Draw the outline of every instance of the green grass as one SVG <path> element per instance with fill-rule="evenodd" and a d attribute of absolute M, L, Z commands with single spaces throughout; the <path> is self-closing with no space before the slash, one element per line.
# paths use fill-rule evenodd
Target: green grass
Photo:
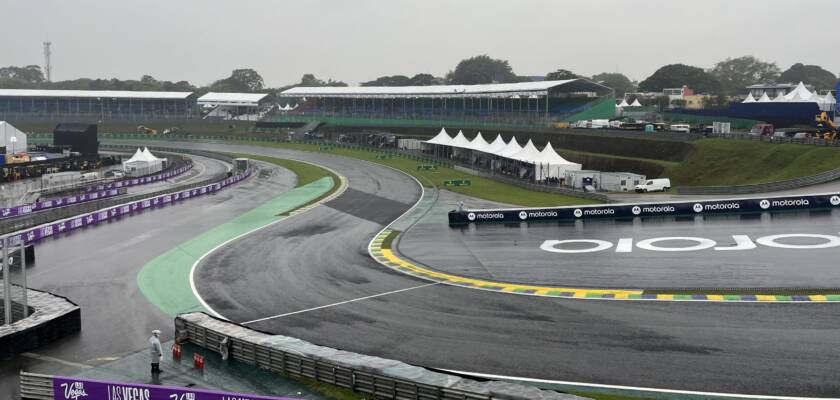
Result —
<path fill-rule="evenodd" d="M 776 144 L 751 141 L 716 139 L 705 139 L 695 142 L 695 149 L 684 162 L 667 167 L 663 175 L 670 178 L 674 186 L 704 186 L 739 185 L 771 182 L 811 175 L 836 168 L 840 168 L 840 147 L 825 147 L 791 144 Z"/>
<path fill-rule="evenodd" d="M 286 377 L 298 381 L 323 396 L 336 400 L 365 400 L 373 398 L 364 394 L 358 393 L 346 388 L 339 387 L 331 384 L 320 382 L 311 378 L 286 375 L 280 374 Z"/>
<path fill-rule="evenodd" d="M 444 189 L 474 197 L 497 202 L 526 206 L 540 207 L 591 204 L 598 204 L 599 201 L 556 194 L 532 191 L 486 178 L 476 176 L 450 168 L 441 166 L 435 171 L 418 171 L 417 166 L 424 163 L 417 161 L 399 157 L 377 161 L 376 156 L 381 153 L 335 147 L 325 152 L 337 155 L 360 159 L 392 167 L 417 178 L 424 186 Z M 257 145 L 307 151 L 319 151 L 321 145 L 315 144 L 284 143 L 244 142 L 243 144 Z M 465 187 L 444 187 L 443 180 L 463 179 L 471 181 L 471 186 Z"/>
<path fill-rule="evenodd" d="M 271 163 L 283 167 L 292 171 L 297 177 L 297 182 L 296 187 L 304 186 L 309 183 L 313 182 L 326 176 L 332 177 L 334 182 L 339 182 L 338 176 L 329 171 L 316 165 L 293 160 L 264 156 L 237 153 L 231 155 L 234 157 L 239 157 Z"/>

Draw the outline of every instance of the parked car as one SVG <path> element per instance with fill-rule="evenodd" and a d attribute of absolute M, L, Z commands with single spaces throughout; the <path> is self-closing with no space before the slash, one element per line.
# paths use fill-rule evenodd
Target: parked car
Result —
<path fill-rule="evenodd" d="M 648 179 L 645 183 L 634 186 L 637 193 L 642 193 L 660 191 L 665 191 L 669 190 L 671 186 L 670 179 L 666 178 L 662 178 L 658 179 Z"/>

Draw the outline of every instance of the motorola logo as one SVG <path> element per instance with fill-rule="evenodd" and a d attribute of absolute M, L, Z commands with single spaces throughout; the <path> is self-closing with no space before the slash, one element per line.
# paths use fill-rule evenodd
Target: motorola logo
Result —
<path fill-rule="evenodd" d="M 771 205 L 770 201 L 765 199 L 766 200 L 761 200 L 759 204 L 760 208 L 765 210 L 770 208 Z"/>
<path fill-rule="evenodd" d="M 693 206 L 693 211 L 697 213 L 698 213 L 702 212 L 704 208 L 702 204 L 698 203 L 695 203 Z"/>
<path fill-rule="evenodd" d="M 640 215 L 642 211 L 640 207 L 638 206 L 634 206 L 632 209 L 632 213 L 635 215 Z"/>
<path fill-rule="evenodd" d="M 527 219 L 528 215 L 526 211 L 520 211 L 518 215 L 521 220 L 523 220 Z"/>
<path fill-rule="evenodd" d="M 471 212 L 467 214 L 467 217 L 469 221 L 474 221 L 476 217 L 475 214 L 476 213 Z"/>
<path fill-rule="evenodd" d="M 573 215 L 577 218 L 578 218 L 582 217 L 583 213 L 581 209 L 575 209 L 573 213 Z"/>
<path fill-rule="evenodd" d="M 836 206 L 840 205 L 840 196 L 836 195 L 830 198 L 830 204 L 834 206 Z"/>

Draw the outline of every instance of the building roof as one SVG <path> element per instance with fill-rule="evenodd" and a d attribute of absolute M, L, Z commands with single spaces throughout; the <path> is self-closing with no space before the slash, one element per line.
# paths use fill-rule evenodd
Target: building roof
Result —
<path fill-rule="evenodd" d="M 519 95 L 545 94 L 551 89 L 562 87 L 570 92 L 579 91 L 605 93 L 613 90 L 605 86 L 583 79 L 493 84 L 465 85 L 404 86 L 398 87 L 371 86 L 349 87 L 295 87 L 282 92 L 280 96 L 289 97 L 466 97 L 507 97 Z"/>
<path fill-rule="evenodd" d="M 798 85 L 791 83 L 769 83 L 767 84 L 758 84 L 747 86 L 747 89 L 771 89 L 792 88 Z"/>
<path fill-rule="evenodd" d="M 210 92 L 198 98 L 197 101 L 200 104 L 229 105 L 248 105 L 255 106 L 259 104 L 259 102 L 266 98 L 269 95 L 265 93 L 232 93 Z"/>
<path fill-rule="evenodd" d="M 70 98 L 91 98 L 136 99 L 152 99 L 183 100 L 190 96 L 193 92 L 165 92 L 143 91 L 120 91 L 98 90 L 50 90 L 16 89 L 0 89 L 0 97 L 48 97 L 53 98 L 57 97 Z"/>

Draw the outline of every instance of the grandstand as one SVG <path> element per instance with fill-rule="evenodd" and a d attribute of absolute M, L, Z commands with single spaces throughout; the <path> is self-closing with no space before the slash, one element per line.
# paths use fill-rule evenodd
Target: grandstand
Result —
<path fill-rule="evenodd" d="M 197 103 L 201 110 L 202 119 L 257 121 L 271 111 L 274 105 L 270 100 L 270 95 L 261 93 L 230 93 L 210 92 L 197 99 Z"/>
<path fill-rule="evenodd" d="M 63 90 L 0 89 L 0 119 L 10 120 L 23 119 L 51 119 L 60 118 L 64 121 L 78 120 L 83 121 L 96 120 L 101 121 L 155 119 L 184 119 L 194 117 L 196 113 L 195 98 L 191 92 L 157 92 L 121 91 Z"/>
<path fill-rule="evenodd" d="M 288 110 L 277 109 L 263 121 L 281 123 L 319 121 L 342 125 L 464 126 L 492 127 L 545 127 L 557 122 L 571 122 L 587 119 L 613 118 L 615 110 L 614 90 L 584 79 L 498 84 L 389 87 L 296 87 L 282 92 L 279 96 L 280 103 L 299 104 L 296 108 Z"/>

